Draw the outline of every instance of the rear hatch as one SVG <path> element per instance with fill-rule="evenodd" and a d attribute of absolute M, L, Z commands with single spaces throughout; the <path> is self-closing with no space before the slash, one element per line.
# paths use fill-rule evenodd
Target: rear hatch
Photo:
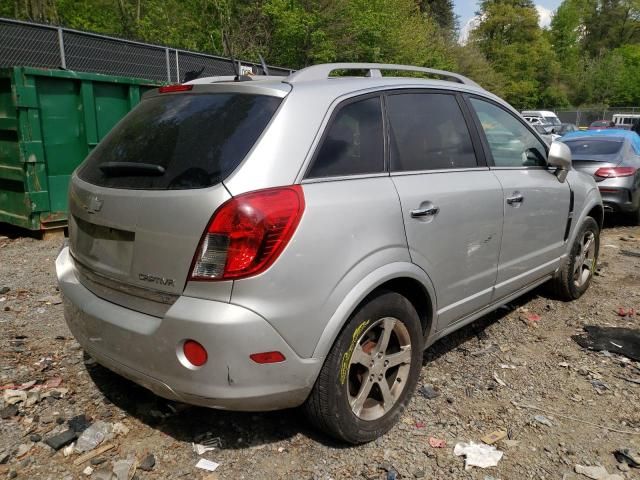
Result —
<path fill-rule="evenodd" d="M 575 170 L 583 172 L 593 176 L 596 181 L 601 181 L 605 178 L 594 175 L 600 168 L 613 167 L 619 165 L 623 159 L 622 148 L 624 143 L 621 139 L 613 138 L 590 138 L 588 137 L 563 140 L 569 147 L 572 153 L 572 165 Z"/>
<path fill-rule="evenodd" d="M 94 150 L 75 173 L 70 188 L 70 247 L 81 283 L 99 296 L 122 306 L 161 317 L 185 287 L 196 248 L 214 211 L 230 197 L 222 182 L 241 162 L 256 143 L 282 101 L 280 97 L 253 93 L 214 91 L 198 85 L 192 92 L 152 94 L 126 116 Z"/>

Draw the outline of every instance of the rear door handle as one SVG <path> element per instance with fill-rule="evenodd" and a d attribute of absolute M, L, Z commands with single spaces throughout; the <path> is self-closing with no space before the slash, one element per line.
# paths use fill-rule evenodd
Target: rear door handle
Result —
<path fill-rule="evenodd" d="M 436 206 L 430 206 L 432 207 L 424 208 L 420 208 L 412 210 L 411 210 L 410 214 L 412 218 L 417 218 L 430 216 L 434 216 L 438 214 L 440 209 Z"/>
<path fill-rule="evenodd" d="M 522 194 L 517 193 L 510 197 L 507 197 L 506 200 L 507 204 L 512 205 L 522 204 L 524 198 Z"/>

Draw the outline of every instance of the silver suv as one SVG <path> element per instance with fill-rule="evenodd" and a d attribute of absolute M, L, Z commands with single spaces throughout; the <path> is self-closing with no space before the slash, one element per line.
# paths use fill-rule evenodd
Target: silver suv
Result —
<path fill-rule="evenodd" d="M 58 281 L 65 298 L 65 319 L 78 341 L 99 363 L 166 398 L 215 408 L 253 411 L 303 406 L 314 425 L 345 442 L 368 442 L 389 430 L 401 416 L 418 382 L 424 349 L 440 338 L 548 280 L 563 299 L 576 299 L 588 288 L 597 257 L 604 208 L 593 178 L 571 169 L 571 153 L 564 143 L 546 144 L 512 107 L 466 78 L 453 73 L 408 66 L 368 64 L 333 64 L 308 67 L 285 78 L 209 78 L 154 90 L 114 128 L 74 173 L 70 189 L 69 247 L 62 250 L 56 261 Z M 410 71 L 413 77 L 383 77 L 382 70 Z M 449 80 L 416 78 L 416 72 Z M 360 76 L 331 76 L 334 71 Z"/>

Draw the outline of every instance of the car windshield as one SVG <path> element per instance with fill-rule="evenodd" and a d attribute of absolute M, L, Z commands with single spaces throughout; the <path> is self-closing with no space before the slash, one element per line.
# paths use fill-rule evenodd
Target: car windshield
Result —
<path fill-rule="evenodd" d="M 601 139 L 577 139 L 575 140 L 567 141 L 565 142 L 574 156 L 598 156 L 613 155 L 618 153 L 622 147 L 623 143 L 623 140 Z"/>
<path fill-rule="evenodd" d="M 533 127 L 538 133 L 543 134 L 543 135 L 547 133 L 545 127 L 541 125 L 533 125 Z"/>
<path fill-rule="evenodd" d="M 596 121 L 591 124 L 592 127 L 605 127 L 609 126 L 610 122 L 608 121 Z"/>
<path fill-rule="evenodd" d="M 553 125 L 561 125 L 561 123 L 557 117 L 548 116 L 544 116 L 543 118 L 546 124 L 547 123 Z"/>

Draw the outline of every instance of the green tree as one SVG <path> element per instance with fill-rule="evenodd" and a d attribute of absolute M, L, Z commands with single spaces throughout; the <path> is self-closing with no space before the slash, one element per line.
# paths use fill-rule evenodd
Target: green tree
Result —
<path fill-rule="evenodd" d="M 553 98 L 548 94 L 550 86 L 556 82 L 559 69 L 556 58 L 548 38 L 544 35 L 538 24 L 538 14 L 531 0 L 483 0 L 480 5 L 481 22 L 470 34 L 470 43 L 483 53 L 493 68 L 505 78 L 504 92 L 508 101 L 520 108 L 537 106 L 542 99 L 541 93 L 547 91 L 545 98 L 549 100 Z"/>
<path fill-rule="evenodd" d="M 455 32 L 456 28 L 456 16 L 454 12 L 454 7 L 453 0 L 419 0 L 418 3 L 421 11 L 429 16 L 446 32 Z"/>
<path fill-rule="evenodd" d="M 640 0 L 588 0 L 585 5 L 583 21 L 584 30 L 583 45 L 586 52 L 592 57 L 598 56 L 604 52 L 615 49 L 627 44 L 640 42 Z"/>

